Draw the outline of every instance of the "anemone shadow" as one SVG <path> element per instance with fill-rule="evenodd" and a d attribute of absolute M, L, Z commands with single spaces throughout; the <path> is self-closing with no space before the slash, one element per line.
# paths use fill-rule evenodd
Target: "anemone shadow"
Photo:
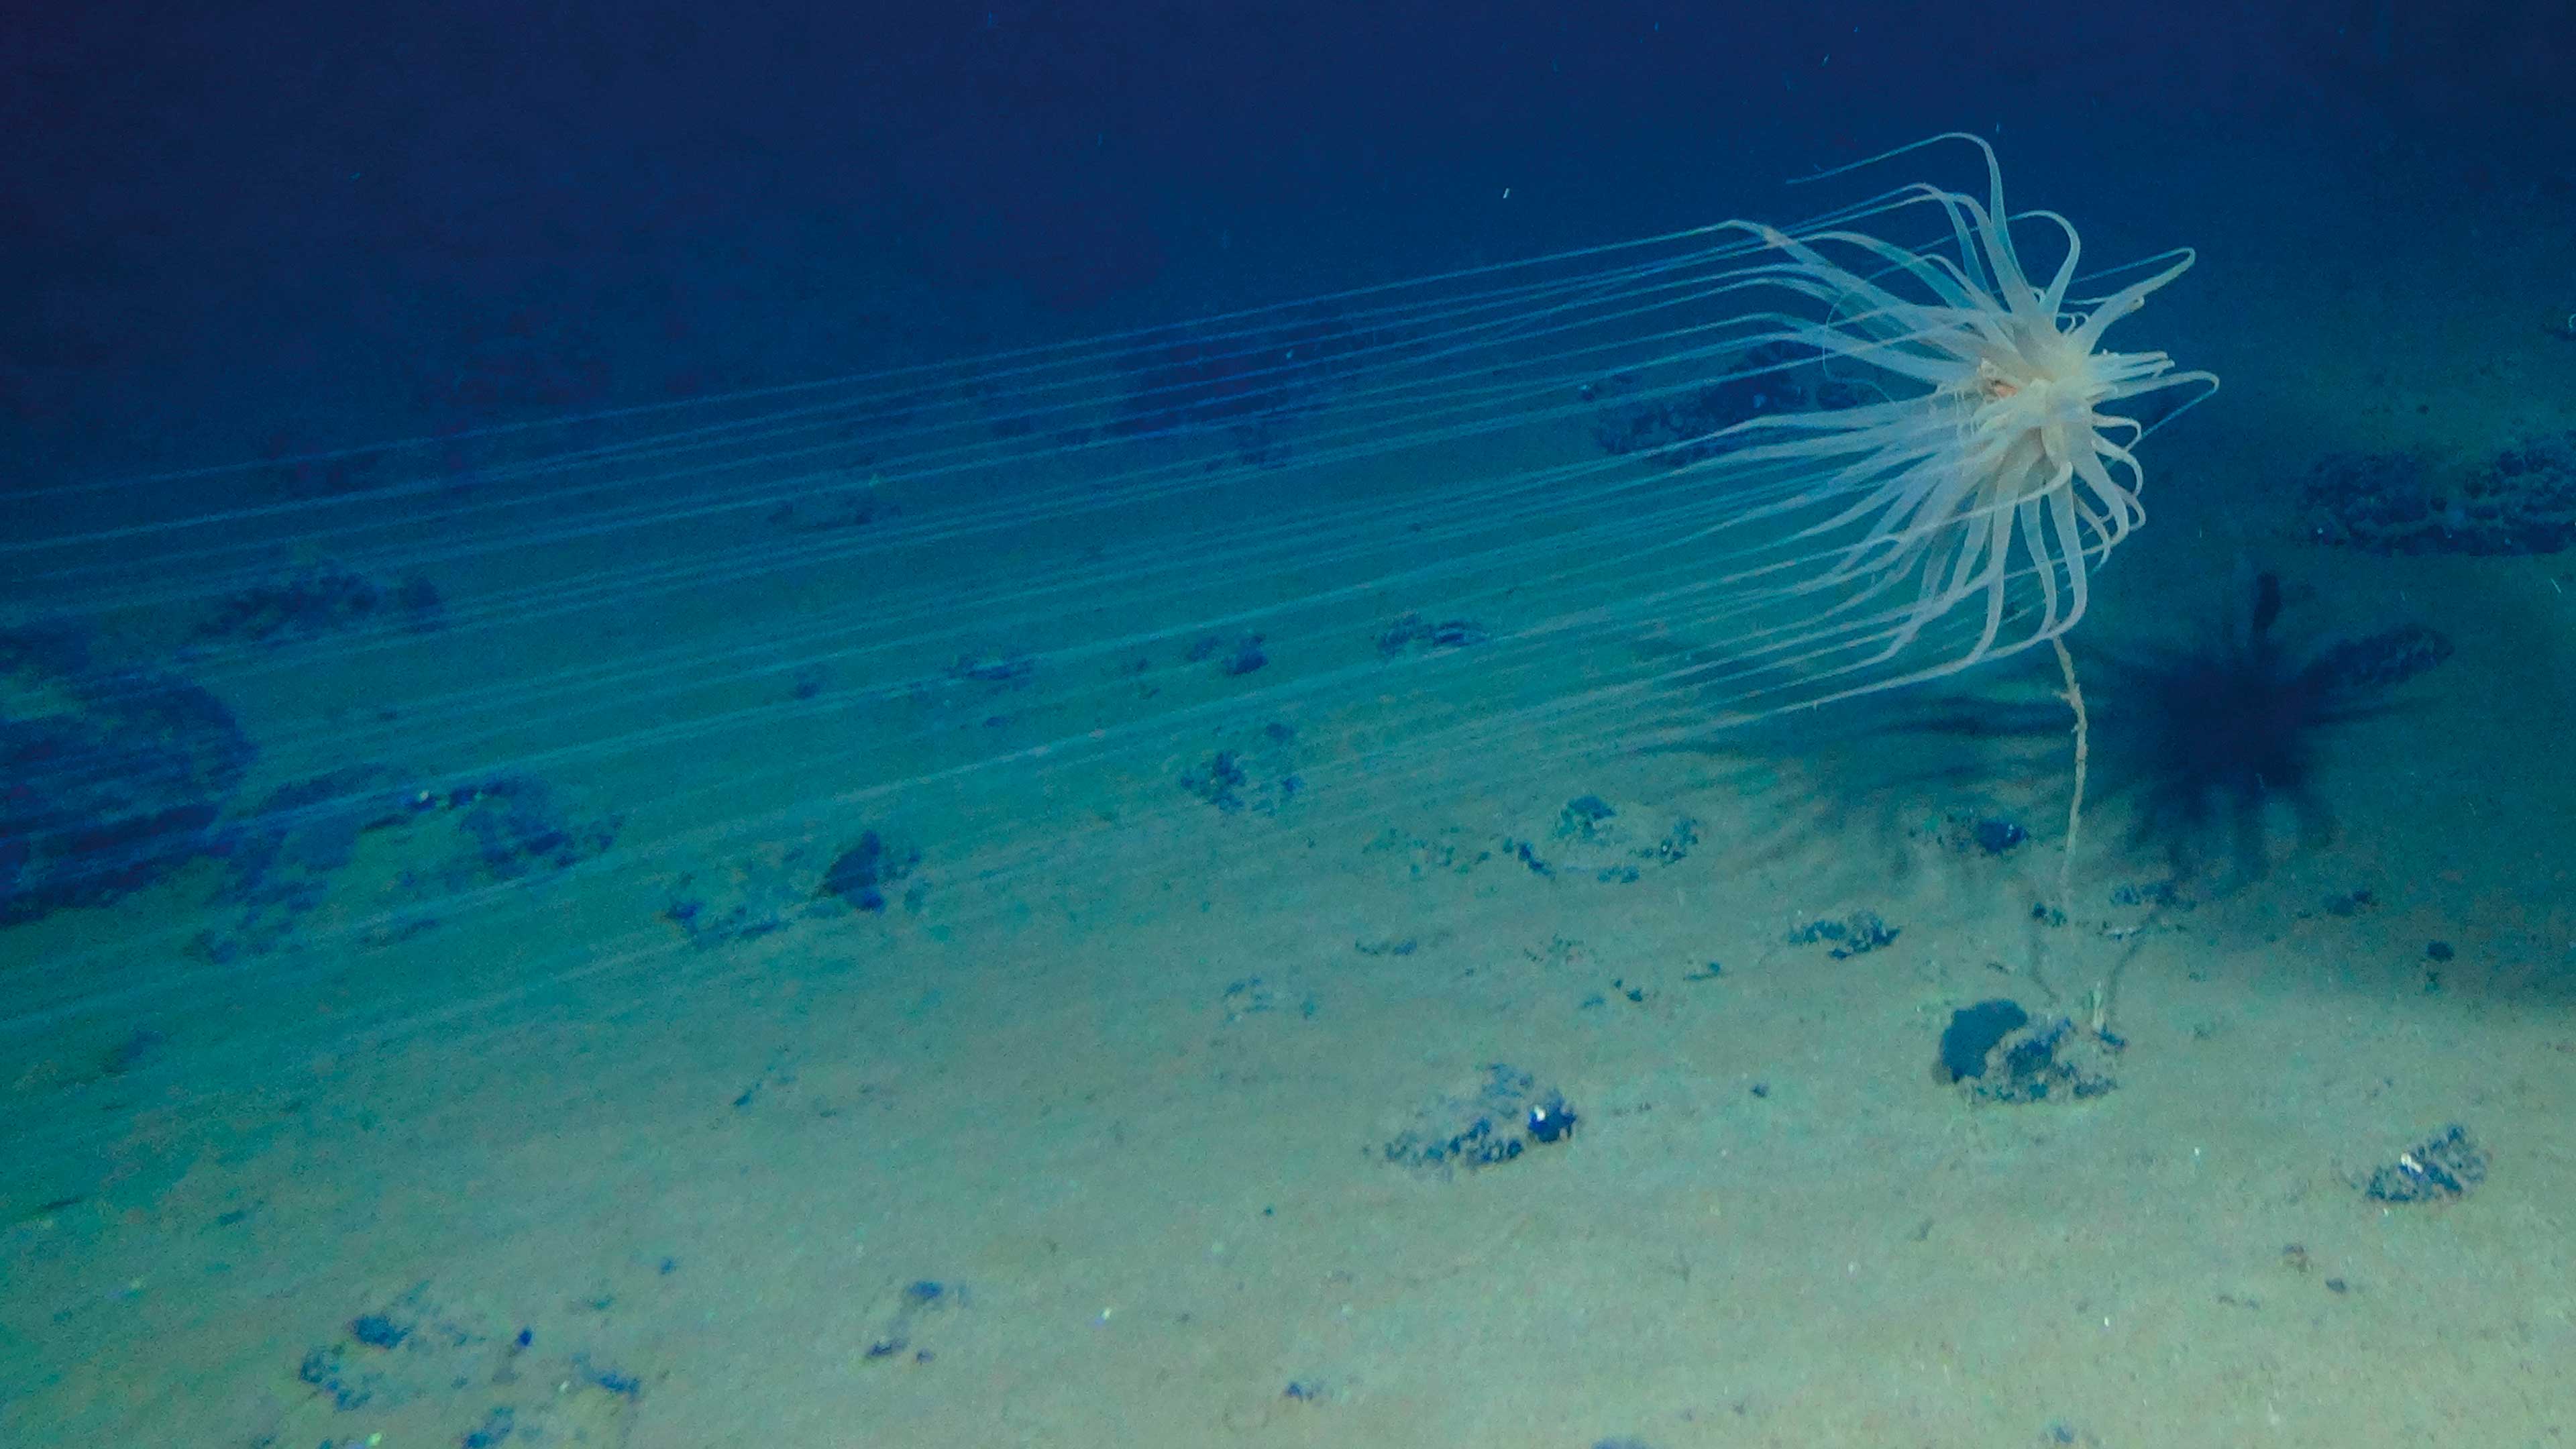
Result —
<path fill-rule="evenodd" d="M 2283 619 L 2302 598 L 2270 570 L 2240 580 L 2236 598 L 2176 637 L 2109 641 L 2072 648 L 2091 719 L 2087 816 L 2123 815 L 2123 849 L 2162 857 L 2177 881 L 2206 881 L 2222 896 L 2261 880 L 2277 861 L 2276 819 L 2289 817 L 2296 850 L 2324 849 L 2338 836 L 2328 785 L 2333 741 L 2347 725 L 2415 708 L 2398 690 L 2451 657 L 2451 640 L 2415 622 L 2360 633 Z M 1895 857 L 1927 801 L 1991 795 L 2005 785 L 2033 794 L 2069 777 L 2071 716 L 2051 660 L 2026 656 L 1982 670 L 1966 689 L 1955 679 L 1890 693 L 1863 706 L 1809 711 L 1725 729 L 1691 728 L 1688 699 L 1657 720 L 1649 752 L 1793 760 L 1815 787 L 1810 799 L 1772 825 L 1756 848 L 1776 859 L 1813 832 L 1861 833 Z M 1719 652 L 1680 651 L 1679 680 Z"/>

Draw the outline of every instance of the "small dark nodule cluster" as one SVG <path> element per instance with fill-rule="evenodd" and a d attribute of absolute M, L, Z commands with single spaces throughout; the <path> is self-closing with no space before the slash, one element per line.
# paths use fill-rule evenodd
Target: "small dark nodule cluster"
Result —
<path fill-rule="evenodd" d="M 920 852 L 914 847 L 891 845 L 873 829 L 863 832 L 857 843 L 837 856 L 826 871 L 817 895 L 838 898 L 856 910 L 871 913 L 882 913 L 888 904 L 883 888 L 904 881 L 920 863 Z"/>
<path fill-rule="evenodd" d="M 1581 1117 L 1557 1089 L 1540 1084 L 1531 1073 L 1499 1063 L 1489 1065 L 1475 1091 L 1445 1094 L 1425 1106 L 1405 1128 L 1373 1151 L 1387 1162 L 1443 1175 L 1457 1169 L 1476 1170 L 1513 1162 L 1534 1146 L 1553 1145 L 1572 1140 Z"/>
<path fill-rule="evenodd" d="M 2013 1000 L 1993 999 L 1956 1010 L 1941 1037 L 1935 1079 L 1958 1088 L 1973 1101 L 2012 1103 L 2083 1100 L 2101 1096 L 2117 1087 L 2109 1068 L 2122 1045 L 2118 1038 L 2097 1030 L 2086 1030 L 2064 1016 L 2037 1019 Z"/>
<path fill-rule="evenodd" d="M 2374 1201 L 2399 1204 L 2446 1201 L 2463 1197 L 2487 1178 L 2490 1156 L 2460 1124 L 2451 1124 L 2369 1172 L 2359 1183 L 2364 1195 Z"/>

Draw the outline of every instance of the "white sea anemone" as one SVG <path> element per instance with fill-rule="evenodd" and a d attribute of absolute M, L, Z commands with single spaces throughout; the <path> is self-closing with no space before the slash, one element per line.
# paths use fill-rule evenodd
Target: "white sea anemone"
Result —
<path fill-rule="evenodd" d="M 2188 249 L 2150 259 L 2135 279 L 2091 299 L 2070 299 L 2080 252 L 2076 228 L 2055 211 L 2007 212 L 1995 153 L 1980 137 L 1955 135 L 1980 149 L 1987 165 L 1985 199 L 1919 183 L 1797 231 L 1729 222 L 1766 249 L 1722 288 L 1787 294 L 1787 304 L 1753 319 L 1745 357 L 1772 358 L 1787 344 L 1872 401 L 1752 416 L 1718 434 L 1700 474 L 1731 496 L 1761 500 L 1705 531 L 1734 532 L 1763 517 L 1795 521 L 1763 542 L 1717 590 L 1741 625 L 1760 612 L 1729 586 L 1760 582 L 1760 598 L 1803 600 L 1795 615 L 1770 628 L 1735 629 L 1736 683 L 1777 703 L 1808 703 L 1950 673 L 2062 634 L 2086 612 L 2090 571 L 2143 520 L 2141 470 L 2132 449 L 2146 427 L 2108 408 L 2177 386 L 2214 390 L 2214 374 L 2178 371 L 2167 353 L 2106 351 L 2104 333 L 2193 263 Z M 1932 245 L 1908 248 L 1849 224 L 1859 217 L 1883 221 L 1915 207 L 1936 208 L 1947 225 Z M 2044 223 L 2064 249 L 2045 285 L 2033 283 L 2014 239 L 2014 223 Z"/>

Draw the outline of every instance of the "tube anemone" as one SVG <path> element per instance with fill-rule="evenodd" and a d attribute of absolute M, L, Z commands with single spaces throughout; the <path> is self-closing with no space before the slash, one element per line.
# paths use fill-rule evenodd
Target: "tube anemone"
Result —
<path fill-rule="evenodd" d="M 2213 373 L 2180 370 L 2165 351 L 2108 351 L 2104 334 L 2193 264 L 2188 249 L 2150 259 L 2136 278 L 2091 299 L 2070 298 L 2081 249 L 2075 226 L 2055 211 L 2007 212 L 1996 155 L 1980 137 L 1952 134 L 1978 147 L 1987 165 L 1984 199 L 1921 182 L 1798 230 L 1729 222 L 1763 249 L 1720 288 L 1785 296 L 1785 304 L 1757 315 L 1746 356 L 1813 358 L 1857 404 L 1750 416 L 1714 436 L 1701 476 L 1731 496 L 1761 500 L 1712 534 L 1763 517 L 1790 520 L 1729 577 L 1807 605 L 1732 654 L 1731 680 L 1778 709 L 1950 674 L 2063 634 L 2085 613 L 2092 571 L 2143 520 L 2141 468 L 2132 449 L 2147 427 L 2116 407 L 2170 388 L 2216 389 Z M 1850 223 L 1885 220 L 1922 206 L 1941 214 L 1941 236 L 1928 246 L 1904 247 Z M 2033 282 L 2013 231 L 2016 223 L 2048 227 L 2064 248 L 2045 284 Z"/>

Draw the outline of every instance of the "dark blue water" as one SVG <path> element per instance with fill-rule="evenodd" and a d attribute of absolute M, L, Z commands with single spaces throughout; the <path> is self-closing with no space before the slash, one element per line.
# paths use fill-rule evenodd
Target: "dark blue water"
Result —
<path fill-rule="evenodd" d="M 1778 180 L 1946 127 L 2012 136 L 2022 170 L 2064 147 L 2074 170 L 2157 173 L 2186 156 L 2302 138 L 2358 165 L 2388 146 L 2432 148 L 2463 185 L 2565 209 L 2570 20 L 2565 5 L 2332 0 L 2251 6 L 2220 21 L 2127 5 L 1433 5 L 1323 6 L 456 6 L 392 13 L 280 2 L 226 11 L 117 3 L 13 16 L 0 82 L 15 143 L 0 164 L 13 303 L 0 318 L 0 422 L 51 471 L 172 466 L 835 373 L 891 356 L 943 355 L 1652 231 L 1752 211 Z"/>

